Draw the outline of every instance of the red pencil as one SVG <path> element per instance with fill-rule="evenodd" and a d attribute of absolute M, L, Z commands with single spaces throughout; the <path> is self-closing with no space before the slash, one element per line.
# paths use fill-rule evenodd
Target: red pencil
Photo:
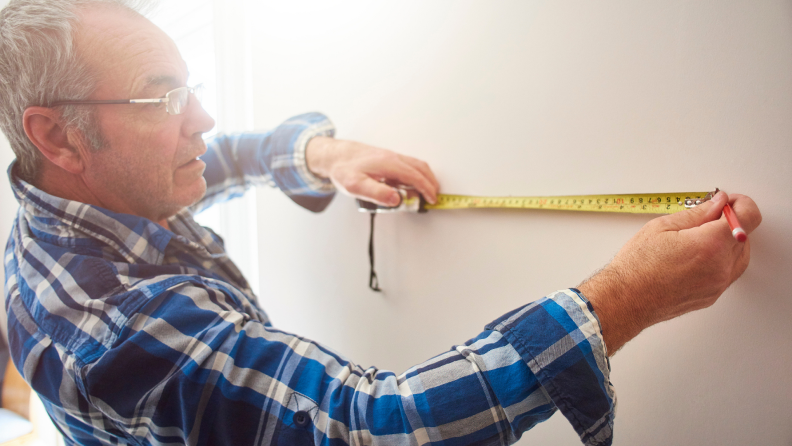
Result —
<path fill-rule="evenodd" d="M 731 206 L 727 203 L 723 208 L 723 212 L 726 218 L 733 235 L 735 239 L 739 242 L 745 242 L 747 239 L 747 234 L 740 224 Z"/>

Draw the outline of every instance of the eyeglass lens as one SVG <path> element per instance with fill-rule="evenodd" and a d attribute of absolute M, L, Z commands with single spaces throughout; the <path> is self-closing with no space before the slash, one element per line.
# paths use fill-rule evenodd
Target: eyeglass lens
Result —
<path fill-rule="evenodd" d="M 182 113 L 186 107 L 188 103 L 189 99 L 189 89 L 185 88 L 179 88 L 168 93 L 167 112 L 172 115 L 177 115 Z"/>
<path fill-rule="evenodd" d="M 167 112 L 172 115 L 177 115 L 183 113 L 189 103 L 191 91 L 194 95 L 196 100 L 200 102 L 201 100 L 201 94 L 202 90 L 201 85 L 192 88 L 188 87 L 183 87 L 172 91 L 168 93 Z"/>

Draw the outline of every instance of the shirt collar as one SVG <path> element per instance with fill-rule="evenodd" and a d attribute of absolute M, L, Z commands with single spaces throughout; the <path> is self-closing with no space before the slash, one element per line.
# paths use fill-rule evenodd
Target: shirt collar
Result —
<path fill-rule="evenodd" d="M 175 234 L 146 218 L 127 214 L 117 213 L 95 206 L 53 196 L 24 181 L 14 174 L 15 160 L 9 167 L 7 172 L 13 192 L 23 212 L 30 218 L 44 218 L 59 222 L 52 230 L 62 232 L 64 237 L 73 238 L 75 233 L 82 234 L 99 240 L 114 249 L 130 263 L 139 263 L 160 264 L 164 257 L 166 247 Z"/>

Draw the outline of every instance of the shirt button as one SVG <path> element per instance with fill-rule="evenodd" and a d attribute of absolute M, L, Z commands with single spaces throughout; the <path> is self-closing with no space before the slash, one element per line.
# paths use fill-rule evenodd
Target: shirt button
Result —
<path fill-rule="evenodd" d="M 293 419 L 295 425 L 302 428 L 308 426 L 310 419 L 309 414 L 305 411 L 299 411 L 294 414 Z"/>

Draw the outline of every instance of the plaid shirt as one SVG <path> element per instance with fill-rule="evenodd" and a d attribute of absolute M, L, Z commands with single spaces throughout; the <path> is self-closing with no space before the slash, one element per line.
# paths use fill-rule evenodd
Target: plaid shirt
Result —
<path fill-rule="evenodd" d="M 6 292 L 10 346 L 15 364 L 42 399 L 47 410 L 69 444 L 318 445 L 418 445 L 509 444 L 518 440 L 523 432 L 561 410 L 587 445 L 611 445 L 615 396 L 609 380 L 609 366 L 597 318 L 585 298 L 575 290 L 562 290 L 502 316 L 473 338 L 401 373 L 361 367 L 318 343 L 274 328 L 215 234 L 195 223 L 189 209 L 169 218 L 170 231 L 146 219 L 51 196 L 14 176 L 12 164 L 8 174 L 20 207 L 5 254 Z M 246 187 L 261 183 L 275 184 L 300 205 L 317 212 L 332 200 L 333 186 L 307 171 L 304 146 L 313 135 L 333 135 L 333 125 L 319 113 L 292 118 L 270 133 L 216 137 L 205 156 L 208 193 L 193 211 L 242 193 Z"/>

